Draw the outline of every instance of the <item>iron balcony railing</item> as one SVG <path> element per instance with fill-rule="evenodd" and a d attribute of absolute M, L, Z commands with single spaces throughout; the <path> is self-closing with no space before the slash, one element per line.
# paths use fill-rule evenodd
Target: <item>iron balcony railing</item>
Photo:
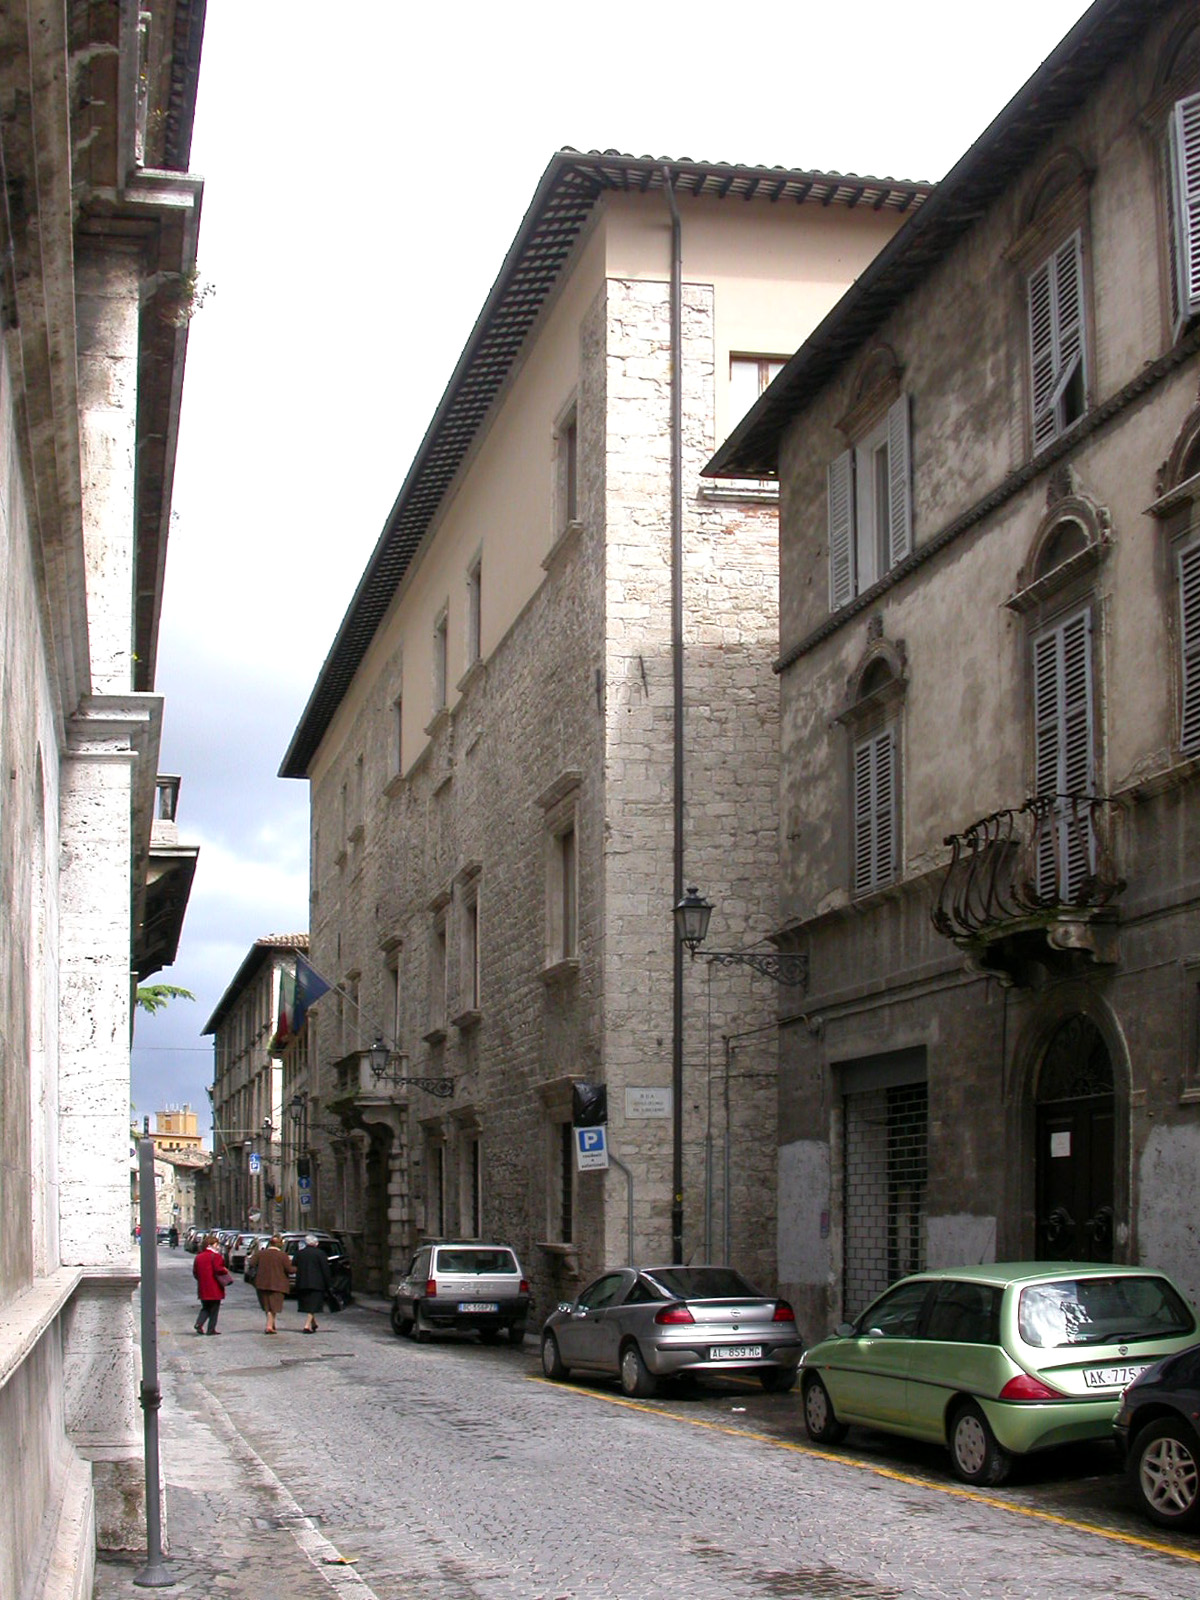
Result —
<path fill-rule="evenodd" d="M 953 853 L 931 918 L 936 929 L 948 938 L 973 940 L 1000 933 L 1013 923 L 1072 912 L 1093 912 L 1107 906 L 1125 887 L 1116 865 L 1116 824 L 1121 806 L 1109 797 L 1073 794 L 1033 796 L 1019 807 L 997 811 L 944 840 Z"/>

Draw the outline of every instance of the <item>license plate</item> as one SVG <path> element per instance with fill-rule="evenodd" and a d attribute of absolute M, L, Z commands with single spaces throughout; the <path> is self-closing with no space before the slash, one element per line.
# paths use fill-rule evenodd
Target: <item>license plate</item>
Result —
<path fill-rule="evenodd" d="M 461 1302 L 458 1307 L 459 1313 L 496 1313 L 500 1310 L 498 1303 L 492 1302 Z"/>
<path fill-rule="evenodd" d="M 1083 1374 L 1085 1385 L 1090 1388 L 1124 1388 L 1145 1370 L 1147 1363 L 1103 1368 L 1084 1369 Z"/>
<path fill-rule="evenodd" d="M 732 1345 L 731 1346 L 709 1347 L 709 1361 L 730 1361 L 753 1360 L 762 1359 L 762 1345 Z"/>

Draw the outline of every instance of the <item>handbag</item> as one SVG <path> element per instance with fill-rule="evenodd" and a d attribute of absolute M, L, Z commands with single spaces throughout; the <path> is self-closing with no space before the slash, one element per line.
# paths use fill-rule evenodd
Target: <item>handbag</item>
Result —
<path fill-rule="evenodd" d="M 334 1313 L 341 1312 L 342 1306 L 340 1299 L 331 1291 L 326 1291 L 325 1300 L 326 1306 L 329 1312 Z"/>
<path fill-rule="evenodd" d="M 216 1271 L 214 1275 L 217 1283 L 224 1287 L 233 1282 L 233 1274 L 225 1268 Z"/>

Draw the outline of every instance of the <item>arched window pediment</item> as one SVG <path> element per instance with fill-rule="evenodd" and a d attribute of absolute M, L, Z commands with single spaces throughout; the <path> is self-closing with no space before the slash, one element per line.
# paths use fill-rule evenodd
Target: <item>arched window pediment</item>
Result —
<path fill-rule="evenodd" d="M 1108 511 L 1088 496 L 1076 491 L 1056 498 L 1041 521 L 1031 543 L 1026 560 L 1018 574 L 1016 590 L 1005 603 L 1011 609 L 1021 614 L 1032 611 L 1099 565 L 1112 546 L 1111 517 Z"/>
<path fill-rule="evenodd" d="M 905 646 L 903 640 L 893 642 L 884 638 L 881 631 L 874 631 L 865 651 L 847 681 L 847 694 L 835 720 L 853 728 L 893 716 L 904 699 L 907 687 Z"/>

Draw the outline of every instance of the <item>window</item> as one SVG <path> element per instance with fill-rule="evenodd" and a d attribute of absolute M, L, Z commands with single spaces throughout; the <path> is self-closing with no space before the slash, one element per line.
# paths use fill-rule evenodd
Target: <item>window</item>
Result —
<path fill-rule="evenodd" d="M 402 1021 L 401 949 L 397 947 L 392 949 L 387 959 L 387 1006 L 390 1037 L 395 1047 L 400 1048 L 402 1037 Z"/>
<path fill-rule="evenodd" d="M 828 468 L 828 513 L 830 609 L 835 611 L 874 584 L 909 554 L 912 546 L 911 469 L 911 445 L 908 395 L 900 395 L 887 409 L 886 415 L 859 437 L 853 447 L 838 455 Z"/>
<path fill-rule="evenodd" d="M 427 1173 L 426 1232 L 437 1237 L 444 1233 L 445 1199 L 445 1148 L 441 1137 L 430 1138 L 427 1148 Z"/>
<path fill-rule="evenodd" d="M 477 556 L 469 568 L 467 574 L 467 600 L 466 633 L 467 654 L 466 665 L 468 670 L 477 664 L 481 656 L 481 584 L 482 556 Z"/>
<path fill-rule="evenodd" d="M 1040 263 L 1028 278 L 1028 303 L 1031 383 L 1032 440 L 1034 453 L 1048 446 L 1080 420 L 1086 408 L 1086 369 L 1085 360 L 1082 232 L 1077 230 Z"/>
<path fill-rule="evenodd" d="M 578 444 L 577 406 L 573 401 L 558 420 L 555 430 L 555 537 L 560 536 L 579 519 Z"/>
<path fill-rule="evenodd" d="M 429 1012 L 430 1030 L 435 1032 L 444 1028 L 446 1016 L 447 926 L 447 912 L 444 908 L 434 913 L 431 945 L 429 990 L 430 1008 Z"/>
<path fill-rule="evenodd" d="M 867 894 L 893 881 L 897 870 L 896 763 L 896 741 L 894 728 L 886 728 L 856 743 L 853 754 L 853 890 L 856 896 Z"/>
<path fill-rule="evenodd" d="M 1033 641 L 1034 785 L 1035 795 L 1056 797 L 1049 826 L 1039 832 L 1037 847 L 1037 893 L 1062 904 L 1070 901 L 1084 878 L 1094 870 L 1094 842 L 1089 811 L 1069 803 L 1070 799 L 1093 795 L 1095 782 L 1094 751 L 1091 606 L 1079 609 L 1040 633 Z"/>
<path fill-rule="evenodd" d="M 435 714 L 445 709 L 447 702 L 447 612 L 444 607 L 435 621 L 433 636 L 433 707 Z"/>
<path fill-rule="evenodd" d="M 465 1137 L 460 1148 L 461 1157 L 460 1180 L 460 1215 L 462 1231 L 469 1237 L 480 1237 L 482 1233 L 481 1194 L 481 1143 L 477 1133 Z"/>
<path fill-rule="evenodd" d="M 573 958 L 576 954 L 577 910 L 577 867 L 576 836 L 574 826 L 570 824 L 555 836 L 556 886 L 556 914 L 553 933 L 553 941 L 560 959 Z"/>
<path fill-rule="evenodd" d="M 577 812 L 580 775 L 574 771 L 563 774 L 538 800 L 546 816 L 546 971 L 554 976 L 575 971 L 578 955 L 578 855 Z"/>
<path fill-rule="evenodd" d="M 479 974 L 479 908 L 477 887 L 472 887 L 465 893 L 462 911 L 460 961 L 460 1010 L 464 1012 L 474 1012 L 478 1010 L 480 997 Z"/>
<path fill-rule="evenodd" d="M 1168 199 L 1169 284 L 1172 333 L 1177 337 L 1184 324 L 1200 310 L 1200 94 L 1193 94 L 1177 102 L 1173 107 L 1168 125 L 1166 152 Z"/>
<path fill-rule="evenodd" d="M 556 1193 L 552 1196 L 553 1208 L 557 1214 L 554 1219 L 555 1225 L 552 1231 L 558 1243 L 573 1243 L 574 1142 L 572 1123 L 566 1122 L 557 1125 L 552 1131 L 555 1139 L 556 1167 Z"/>
<path fill-rule="evenodd" d="M 737 356 L 730 357 L 730 398 L 729 413 L 731 428 L 740 422 L 781 371 L 786 363 L 786 358 L 769 356 Z"/>
<path fill-rule="evenodd" d="M 1180 747 L 1190 753 L 1200 747 L 1200 535 L 1194 535 L 1176 549 L 1176 561 L 1179 589 L 1182 696 L 1180 724 Z"/>
<path fill-rule="evenodd" d="M 392 704 L 391 759 L 392 776 L 397 777 L 403 773 L 404 746 L 403 741 L 403 695 L 398 694 Z"/>

